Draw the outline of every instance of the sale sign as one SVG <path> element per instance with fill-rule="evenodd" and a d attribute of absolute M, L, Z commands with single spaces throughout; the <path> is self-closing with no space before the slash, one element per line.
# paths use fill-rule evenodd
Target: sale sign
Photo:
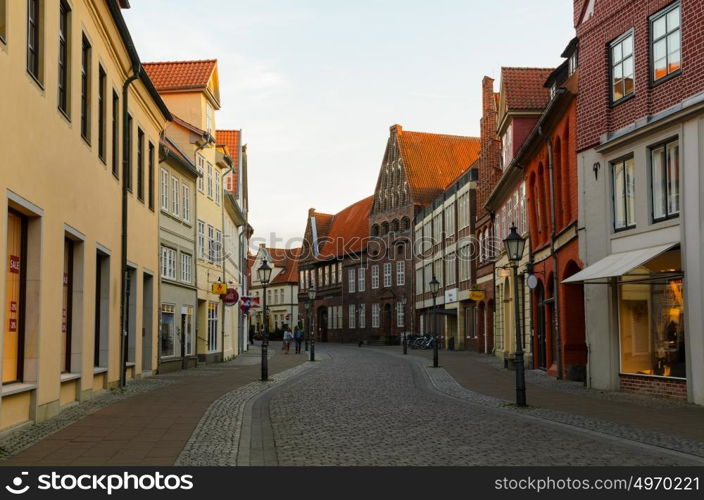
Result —
<path fill-rule="evenodd" d="M 12 317 L 9 321 L 9 331 L 12 332 L 17 332 L 17 320 L 13 318 Z"/>
<path fill-rule="evenodd" d="M 20 260 L 19 256 L 11 255 L 10 256 L 10 265 L 9 269 L 10 273 L 17 274 L 21 273 L 20 272 Z"/>
<path fill-rule="evenodd" d="M 11 301 L 10 304 L 10 312 L 13 313 L 17 313 L 18 310 L 17 303 L 16 301 Z"/>

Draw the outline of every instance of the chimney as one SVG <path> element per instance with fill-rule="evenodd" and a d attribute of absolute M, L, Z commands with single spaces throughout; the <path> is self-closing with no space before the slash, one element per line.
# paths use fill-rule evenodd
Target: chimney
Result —
<path fill-rule="evenodd" d="M 392 135 L 401 135 L 403 130 L 401 125 L 397 124 L 390 126 L 390 131 Z"/>
<path fill-rule="evenodd" d="M 316 211 L 316 209 L 314 208 L 310 208 L 308 212 L 308 217 L 310 218 L 314 216 Z"/>

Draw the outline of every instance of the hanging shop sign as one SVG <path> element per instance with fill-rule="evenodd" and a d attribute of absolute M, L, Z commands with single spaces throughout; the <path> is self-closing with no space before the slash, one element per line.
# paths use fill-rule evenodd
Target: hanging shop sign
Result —
<path fill-rule="evenodd" d="M 221 299 L 225 306 L 232 306 L 236 305 L 239 301 L 239 295 L 236 289 L 230 287 L 225 294 L 221 295 Z"/>
<path fill-rule="evenodd" d="M 228 289 L 226 283 L 216 282 L 217 283 L 212 283 L 212 293 L 218 295 L 223 295 L 227 294 Z"/>

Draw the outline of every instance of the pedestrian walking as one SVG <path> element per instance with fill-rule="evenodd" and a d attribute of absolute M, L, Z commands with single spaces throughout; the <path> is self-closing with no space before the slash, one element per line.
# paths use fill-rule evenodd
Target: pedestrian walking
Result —
<path fill-rule="evenodd" d="M 290 348 L 290 344 L 293 339 L 293 335 L 288 325 L 285 329 L 283 336 L 283 349 L 286 355 L 287 353 L 288 355 Z"/>
<path fill-rule="evenodd" d="M 295 353 L 300 355 L 301 351 L 301 343 L 302 345 L 304 335 L 303 330 L 300 326 L 298 326 L 294 334 L 295 348 Z"/>

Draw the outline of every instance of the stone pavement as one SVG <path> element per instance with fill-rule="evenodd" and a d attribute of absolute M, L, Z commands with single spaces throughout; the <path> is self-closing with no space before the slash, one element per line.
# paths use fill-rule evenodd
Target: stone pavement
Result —
<path fill-rule="evenodd" d="M 154 382 L 161 380 L 168 383 L 155 385 L 155 390 L 140 393 L 101 408 L 36 443 L 3 463 L 10 466 L 116 465 L 154 466 L 175 464 L 201 419 L 213 402 L 225 394 L 258 380 L 260 376 L 260 349 L 256 346 L 231 362 L 202 366 L 196 369 L 155 376 L 145 380 Z M 269 372 L 271 376 L 306 362 L 306 355 L 282 355 L 279 343 L 272 342 L 270 349 Z"/>
<path fill-rule="evenodd" d="M 238 465 L 267 466 L 398 466 L 441 465 L 445 466 L 498 465 L 639 465 L 663 466 L 704 464 L 704 448 L 699 456 L 537 417 L 502 401 L 482 396 L 462 388 L 443 370 L 428 368 L 427 360 L 413 356 L 390 355 L 382 350 L 325 344 L 318 349 L 330 358 L 320 362 L 316 368 L 256 396 L 247 406 L 249 440 L 241 439 Z"/>
<path fill-rule="evenodd" d="M 660 433 L 679 437 L 683 439 L 704 443 L 704 407 L 676 401 L 657 399 L 651 397 L 590 389 L 586 388 L 583 383 L 557 380 L 538 370 L 526 370 L 527 399 L 529 406 L 564 412 L 632 427 L 642 431 Z M 515 372 L 504 368 L 502 362 L 498 358 L 465 351 L 453 351 L 439 350 L 439 363 L 461 386 L 475 392 L 510 402 L 515 400 Z M 432 350 L 418 350 L 408 349 L 408 356 L 432 360 Z M 403 355 L 401 346 L 386 347 L 372 347 L 388 353 Z"/>

